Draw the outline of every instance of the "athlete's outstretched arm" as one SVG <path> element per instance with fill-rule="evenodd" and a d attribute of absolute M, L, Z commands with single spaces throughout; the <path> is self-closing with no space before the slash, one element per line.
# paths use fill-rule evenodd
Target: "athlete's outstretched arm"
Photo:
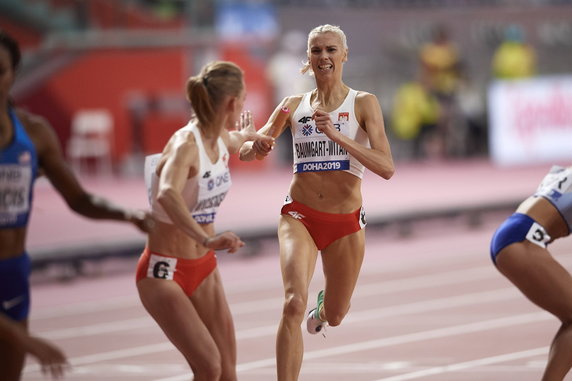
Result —
<path fill-rule="evenodd" d="M 256 139 L 260 139 L 268 144 L 273 144 L 273 139 L 269 136 L 258 134 L 254 125 L 252 115 L 250 111 L 245 111 L 241 113 L 240 121 L 238 122 L 237 129 L 229 132 L 224 129 L 222 136 L 228 149 L 230 154 L 236 154 L 245 142 L 252 141 Z"/>
<path fill-rule="evenodd" d="M 245 161 L 252 161 L 258 156 L 262 158 L 268 155 L 273 148 L 275 139 L 278 138 L 291 123 L 291 114 L 290 110 L 294 110 L 298 106 L 299 100 L 295 97 L 285 97 L 275 109 L 267 122 L 258 132 L 259 137 L 242 145 L 240 149 L 240 160 Z M 284 110 L 288 110 L 288 115 L 284 116 Z"/>
<path fill-rule="evenodd" d="M 152 227 L 151 217 L 143 211 L 124 208 L 114 204 L 102 197 L 89 193 L 83 188 L 65 160 L 57 137 L 51 126 L 42 118 L 25 114 L 23 118 L 34 141 L 38 155 L 40 168 L 56 189 L 62 196 L 69 207 L 79 214 L 92 219 L 107 219 L 130 222 L 143 231 L 147 231 Z"/>

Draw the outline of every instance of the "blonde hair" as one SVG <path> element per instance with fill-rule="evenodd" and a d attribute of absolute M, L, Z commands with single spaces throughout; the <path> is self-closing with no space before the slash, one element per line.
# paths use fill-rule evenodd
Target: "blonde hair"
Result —
<path fill-rule="evenodd" d="M 186 88 L 187 92 L 187 97 L 193 109 L 195 115 L 201 125 L 206 126 L 213 120 L 217 112 L 217 107 L 223 100 L 225 96 L 238 96 L 244 88 L 243 79 L 243 72 L 238 65 L 231 62 L 223 61 L 214 61 L 204 66 L 199 74 L 188 79 Z"/>
<path fill-rule="evenodd" d="M 328 24 L 324 24 L 314 28 L 310 31 L 308 35 L 307 50 L 307 56 L 311 55 L 310 54 L 310 40 L 315 36 L 319 34 L 324 33 L 330 32 L 335 34 L 340 38 L 343 47 L 346 51 L 348 48 L 346 35 L 339 26 L 336 26 Z M 310 64 L 309 60 L 303 64 L 303 66 L 300 71 L 303 74 L 307 72 L 311 75 L 313 74 Z"/>

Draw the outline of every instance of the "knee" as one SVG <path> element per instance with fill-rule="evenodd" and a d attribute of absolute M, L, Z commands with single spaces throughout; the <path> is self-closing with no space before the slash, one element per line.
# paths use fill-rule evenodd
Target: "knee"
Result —
<path fill-rule="evenodd" d="M 200 364 L 196 364 L 191 367 L 193 372 L 194 378 L 195 381 L 199 381 L 206 380 L 204 381 L 213 380 L 220 380 L 222 375 L 222 367 L 220 361 L 208 361 Z"/>
<path fill-rule="evenodd" d="M 214 350 L 206 356 L 190 356 L 191 358 L 185 354 L 185 356 L 193 372 L 193 380 L 197 381 L 208 380 L 220 380 L 223 373 L 222 364 L 220 353 L 216 350 Z"/>
<path fill-rule="evenodd" d="M 348 309 L 328 309 L 328 305 L 324 305 L 324 309 L 326 320 L 327 318 L 328 325 L 334 327 L 340 325 L 343 320 L 345 317 L 348 311 Z"/>
<path fill-rule="evenodd" d="M 285 319 L 294 320 L 301 323 L 303 319 L 305 314 L 306 304 L 306 300 L 301 295 L 295 294 L 288 294 L 284 303 L 283 310 L 283 315 Z"/>
<path fill-rule="evenodd" d="M 345 316 L 345 314 L 336 314 L 332 316 L 331 316 L 328 314 L 326 314 L 328 325 L 334 327 L 340 325 Z"/>

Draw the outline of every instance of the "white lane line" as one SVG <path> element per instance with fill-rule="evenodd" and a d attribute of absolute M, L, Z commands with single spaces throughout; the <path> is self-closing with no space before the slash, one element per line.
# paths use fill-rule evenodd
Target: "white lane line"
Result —
<path fill-rule="evenodd" d="M 371 319 L 377 319 L 384 316 L 398 316 L 404 314 L 420 313 L 434 310 L 451 308 L 469 304 L 473 305 L 481 303 L 496 302 L 520 296 L 512 288 L 465 295 L 407 304 L 357 312 L 344 323 L 350 324 Z M 79 365 L 112 359 L 122 358 L 171 350 L 174 348 L 170 342 L 137 347 L 133 352 L 129 349 L 96 354 L 70 359 L 70 364 Z M 277 329 L 275 324 L 271 325 L 238 331 L 236 335 L 237 341 L 274 335 Z M 77 338 L 81 334 L 80 330 L 70 329 L 43 332 L 39 335 L 49 339 Z M 132 319 L 135 321 L 128 321 L 112 329 L 117 331 L 124 331 L 136 325 L 140 328 L 147 325 L 154 326 L 154 321 L 150 318 Z M 92 332 L 83 332 L 83 334 L 90 334 L 97 331 L 99 335 L 104 332 L 112 332 L 111 327 L 106 324 L 101 327 L 92 328 Z M 261 366 L 271 365 L 275 359 L 268 359 L 260 361 Z M 258 362 L 254 362 L 249 365 L 239 365 L 239 369 L 244 366 L 249 367 Z M 27 366 L 26 371 L 34 369 Z M 306 358 L 311 355 L 307 354 Z"/>
<path fill-rule="evenodd" d="M 548 355 L 549 347 L 545 347 L 538 348 L 517 352 L 483 358 L 449 365 L 434 367 L 418 371 L 400 375 L 383 378 L 374 381 L 403 381 L 434 375 L 458 371 L 486 365 L 490 365 L 509 361 L 544 355 Z"/>
<path fill-rule="evenodd" d="M 495 270 L 488 266 L 484 266 L 467 270 L 451 271 L 387 281 L 364 284 L 358 284 L 353 298 L 368 297 L 374 295 L 380 295 L 403 291 L 456 284 L 498 277 L 499 275 Z M 141 304 L 137 295 L 130 297 L 119 297 L 97 302 L 90 301 L 66 306 L 62 306 L 52 309 L 45 309 L 37 312 L 33 311 L 31 317 L 32 321 L 39 321 L 45 319 L 59 318 L 76 315 L 108 311 L 118 309 L 140 307 Z M 279 308 L 282 304 L 283 298 L 270 298 L 231 304 L 231 309 L 234 315 L 245 313 L 251 313 Z"/>
<path fill-rule="evenodd" d="M 465 334 L 485 331 L 505 327 L 538 322 L 553 319 L 553 316 L 543 311 L 540 312 L 530 313 L 466 324 L 413 333 L 404 335 L 367 341 L 320 350 L 308 352 L 304 354 L 304 361 L 315 359 L 345 354 L 391 346 Z M 275 366 L 275 358 L 268 358 L 247 363 L 237 365 L 237 372 L 241 372 L 273 366 Z M 188 380 L 189 374 L 181 375 L 158 379 L 154 381 L 181 381 Z"/>
<path fill-rule="evenodd" d="M 169 342 L 165 342 L 161 343 L 144 346 L 140 346 L 124 349 L 100 353 L 78 357 L 72 358 L 68 360 L 72 367 L 100 362 L 132 357 L 137 356 L 156 353 L 159 352 L 171 350 L 175 350 L 174 346 Z M 25 366 L 24 374 L 29 373 L 38 372 L 41 370 L 39 364 L 31 364 Z"/>
<path fill-rule="evenodd" d="M 344 325 L 387 317 L 399 316 L 407 314 L 420 313 L 483 303 L 492 303 L 517 298 L 521 296 L 513 287 L 488 291 L 443 298 L 425 300 L 417 302 L 388 306 L 360 311 L 352 311 L 344 321 Z M 36 331 L 39 335 L 48 339 L 71 339 L 108 333 L 123 332 L 133 329 L 141 329 L 155 327 L 155 322 L 151 317 L 145 316 L 137 318 L 96 324 L 84 326 L 45 331 Z M 276 333 L 276 324 L 275 324 L 236 331 L 236 337 L 240 340 L 256 338 L 272 335 Z M 275 305 L 277 311 L 280 305 Z"/>

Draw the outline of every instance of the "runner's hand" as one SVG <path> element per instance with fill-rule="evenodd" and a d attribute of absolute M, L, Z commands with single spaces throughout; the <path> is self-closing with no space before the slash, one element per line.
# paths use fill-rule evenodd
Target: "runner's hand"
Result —
<path fill-rule="evenodd" d="M 228 249 L 228 253 L 234 253 L 240 248 L 244 246 L 245 244 L 235 233 L 228 231 L 216 235 L 205 240 L 203 244 L 205 247 L 216 250 L 223 250 Z"/>
<path fill-rule="evenodd" d="M 25 350 L 37 359 L 41 365 L 42 373 L 43 373 L 57 379 L 63 378 L 64 373 L 70 366 L 64 353 L 59 348 L 47 341 L 38 337 L 28 336 L 23 343 Z"/>
<path fill-rule="evenodd" d="M 135 226 L 141 231 L 145 233 L 149 232 L 154 228 L 155 224 L 153 217 L 150 213 L 142 210 L 136 210 L 127 212 L 127 221 L 131 222 Z"/>

